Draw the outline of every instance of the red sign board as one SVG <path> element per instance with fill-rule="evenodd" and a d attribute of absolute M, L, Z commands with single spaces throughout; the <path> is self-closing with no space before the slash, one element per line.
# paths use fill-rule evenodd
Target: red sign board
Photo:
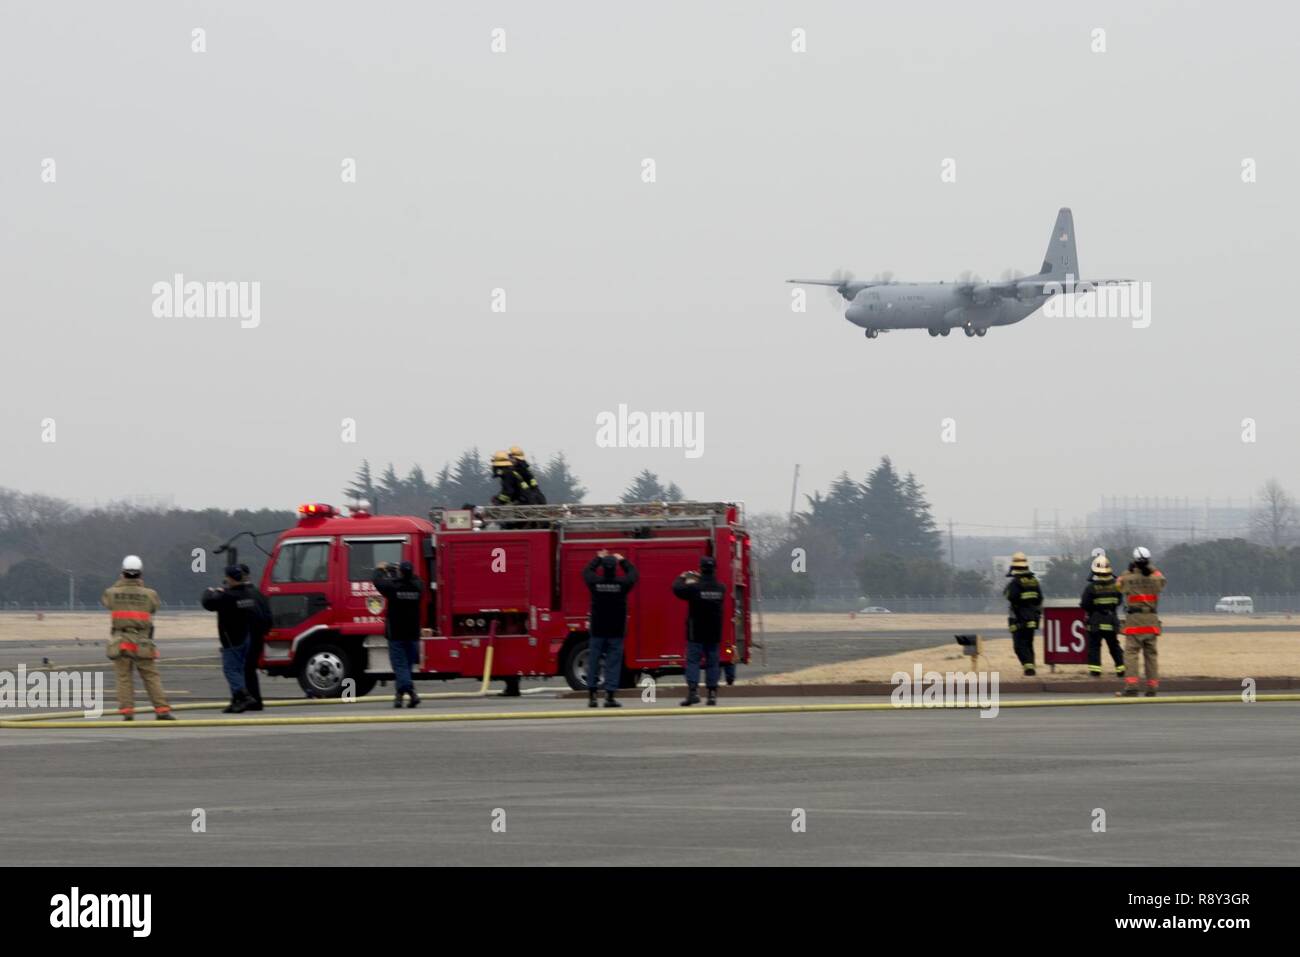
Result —
<path fill-rule="evenodd" d="M 1087 664 L 1088 635 L 1085 612 L 1080 608 L 1043 608 L 1042 628 L 1044 639 L 1044 663 L 1049 664 Z"/>

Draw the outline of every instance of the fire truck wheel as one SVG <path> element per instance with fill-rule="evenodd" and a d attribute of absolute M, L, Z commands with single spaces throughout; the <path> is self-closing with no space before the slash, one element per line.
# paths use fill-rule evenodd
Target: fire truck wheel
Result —
<path fill-rule="evenodd" d="M 309 697 L 324 698 L 342 697 L 345 679 L 353 679 L 357 696 L 363 696 L 373 689 L 376 679 L 358 666 L 355 659 L 340 645 L 330 642 L 323 642 L 313 646 L 306 651 L 297 674 L 301 688 Z"/>
<path fill-rule="evenodd" d="M 581 691 L 587 689 L 586 678 L 586 672 L 588 652 L 587 640 L 581 638 L 571 642 L 564 658 L 562 673 L 571 689 Z"/>

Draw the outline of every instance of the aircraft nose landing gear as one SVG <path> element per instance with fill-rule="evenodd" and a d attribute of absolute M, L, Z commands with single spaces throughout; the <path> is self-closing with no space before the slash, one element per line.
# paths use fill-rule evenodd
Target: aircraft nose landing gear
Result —
<path fill-rule="evenodd" d="M 968 325 L 964 327 L 965 336 L 969 337 L 973 337 L 976 335 L 976 331 L 974 327 Z"/>
<path fill-rule="evenodd" d="M 870 339 L 874 339 L 878 337 L 879 332 L 875 329 L 864 329 L 864 335 Z"/>

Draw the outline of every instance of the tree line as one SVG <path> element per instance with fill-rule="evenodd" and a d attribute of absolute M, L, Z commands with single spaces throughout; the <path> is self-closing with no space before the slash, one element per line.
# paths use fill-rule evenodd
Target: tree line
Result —
<path fill-rule="evenodd" d="M 1269 479 L 1257 491 L 1256 505 L 1249 514 L 1248 538 L 1239 536 L 1177 543 L 1155 553 L 1155 563 L 1169 579 L 1169 589 L 1185 595 L 1300 595 L 1300 516 L 1294 499 L 1276 479 Z M 1120 527 L 1097 536 L 1073 535 L 1060 540 L 1042 582 L 1045 595 L 1054 598 L 1072 597 L 1080 593 L 1090 573 L 1092 547 L 1104 548 L 1117 574 L 1124 573 L 1136 545 L 1151 545 L 1148 534 L 1141 529 Z"/>
<path fill-rule="evenodd" d="M 0 489 L 0 605 L 65 605 L 74 582 L 77 602 L 93 604 L 116 576 L 123 554 L 141 554 L 147 579 L 168 602 L 195 603 L 202 588 L 219 577 L 226 560 L 211 550 L 239 531 L 272 532 L 294 525 L 298 516 L 291 510 L 156 509 L 114 504 L 86 509 L 59 498 Z M 887 456 L 860 481 L 843 472 L 824 490 L 805 496 L 805 508 L 792 516 L 768 513 L 748 515 L 765 597 L 803 599 L 853 589 L 873 603 L 899 596 L 994 595 L 1003 584 L 979 572 L 954 567 L 942 560 L 942 540 L 920 482 L 912 472 L 900 473 Z M 1177 544 L 1156 555 L 1156 564 L 1168 575 L 1173 592 L 1206 595 L 1300 594 L 1300 540 L 1295 503 L 1273 480 L 1260 491 L 1260 504 L 1252 516 L 1252 537 Z M 478 449 L 469 449 L 429 478 L 417 464 L 402 478 L 391 464 L 376 476 L 365 461 L 343 494 L 370 499 L 383 513 L 425 515 L 430 507 L 486 503 L 497 488 Z M 1120 572 L 1136 544 L 1148 544 L 1137 530 L 1118 529 L 1099 538 L 1061 543 L 1043 579 L 1045 593 L 1054 598 L 1075 597 L 1087 580 L 1091 546 L 1104 546 Z M 551 503 L 582 502 L 588 492 L 561 452 L 540 465 L 536 471 Z M 685 493 L 647 469 L 631 479 L 620 501 L 680 501 Z M 259 575 L 266 556 L 247 539 L 240 541 L 240 555 Z M 260 539 L 269 550 L 273 537 Z"/>
<path fill-rule="evenodd" d="M 0 605 L 67 605 L 71 584 L 78 604 L 96 605 L 103 590 L 116 579 L 123 556 L 130 553 L 142 556 L 145 580 L 168 602 L 196 603 L 203 588 L 218 581 L 227 559 L 213 549 L 239 531 L 267 532 L 289 527 L 297 521 L 296 512 L 285 510 L 197 510 L 138 508 L 118 503 L 84 510 L 60 499 L 0 489 L 0 567 L 7 568 L 0 578 Z M 259 575 L 266 557 L 245 538 L 240 544 L 240 559 Z"/>
<path fill-rule="evenodd" d="M 492 476 L 489 462 L 476 447 L 463 451 L 454 462 L 447 462 L 430 480 L 421 465 L 414 464 L 403 478 L 390 462 L 377 477 L 368 459 L 363 461 L 352 480 L 341 492 L 347 501 L 366 500 L 377 514 L 426 514 L 431 507 L 456 507 L 487 504 L 499 490 L 499 482 Z M 563 452 L 557 452 L 544 463 L 532 463 L 534 476 L 551 504 L 575 504 L 583 501 L 588 491 L 571 468 Z M 634 477 L 620 497 L 621 502 L 683 501 L 685 495 L 676 483 L 663 484 L 658 475 L 646 468 Z"/>
<path fill-rule="evenodd" d="M 203 588 L 219 580 L 228 558 L 212 550 L 239 532 L 273 533 L 295 525 L 298 517 L 294 510 L 161 509 L 136 507 L 121 503 L 82 509 L 64 499 L 0 488 L 0 608 L 37 605 L 66 606 L 73 590 L 77 605 L 95 605 L 102 591 L 115 580 L 124 554 L 138 554 L 144 562 L 144 578 L 167 603 L 195 604 Z M 402 478 L 391 464 L 376 476 L 366 461 L 343 492 L 345 499 L 365 498 L 382 513 L 426 516 L 431 507 L 488 503 L 498 486 L 478 449 L 469 449 L 429 479 L 417 464 Z M 562 453 L 556 453 L 535 471 L 551 503 L 579 503 L 588 493 Z M 665 483 L 648 469 L 633 477 L 620 499 L 625 502 L 683 500 L 683 492 L 674 482 Z M 260 576 L 267 556 L 247 536 L 238 542 L 239 558 Z M 257 540 L 269 551 L 276 537 L 272 533 Z"/>
<path fill-rule="evenodd" d="M 920 483 L 913 473 L 900 474 L 887 456 L 859 482 L 843 472 L 827 489 L 805 496 L 806 508 L 792 516 L 768 514 L 751 517 L 765 597 L 804 599 L 856 587 L 870 603 L 903 596 L 991 596 L 999 594 L 1004 584 L 974 570 L 956 568 L 942 560 L 941 537 Z M 1169 577 L 1171 590 L 1188 595 L 1300 595 L 1300 507 L 1279 482 L 1272 478 L 1257 491 L 1258 503 L 1250 515 L 1250 536 L 1174 544 L 1156 556 L 1158 566 Z M 1051 598 L 1077 598 L 1089 578 L 1092 547 L 1103 547 L 1121 574 L 1136 544 L 1150 544 L 1139 529 L 1119 528 L 1092 539 L 1086 535 L 1060 541 L 1043 580 L 1044 593 Z"/>
<path fill-rule="evenodd" d="M 770 515 L 755 521 L 763 595 L 776 598 L 809 598 L 822 593 L 856 586 L 869 601 L 907 595 L 980 595 L 990 593 L 992 583 L 979 572 L 954 567 L 942 560 L 942 540 L 923 487 L 913 472 L 900 473 L 887 455 L 859 482 L 844 471 L 824 491 L 805 496 L 807 507 L 784 521 Z"/>
<path fill-rule="evenodd" d="M 226 561 L 211 550 L 237 532 L 273 533 L 296 523 L 296 513 L 287 510 L 145 509 L 116 504 L 84 510 L 60 499 L 0 489 L 0 567 L 0 604 L 62 604 L 68 602 L 70 578 L 74 579 L 78 603 L 93 603 L 115 577 L 123 553 L 138 553 L 145 562 L 145 578 L 169 602 L 194 603 L 202 588 L 219 577 Z M 940 538 L 919 480 L 910 472 L 901 476 L 887 457 L 859 483 L 842 473 L 825 493 L 814 492 L 793 522 L 755 515 L 753 522 L 765 594 L 774 597 L 811 597 L 821 587 L 840 587 L 847 581 L 869 596 L 983 594 L 991 584 L 977 572 L 956 569 L 941 560 Z M 487 462 L 476 447 L 447 463 L 431 479 L 417 463 L 402 477 L 391 463 L 377 474 L 366 460 L 342 492 L 346 500 L 366 499 L 378 513 L 425 515 L 431 507 L 487 503 L 498 488 Z M 561 452 L 536 467 L 536 474 L 551 503 L 582 503 L 588 491 Z M 646 469 L 633 477 L 619 501 L 684 501 L 683 489 Z M 240 556 L 259 576 L 266 556 L 246 538 L 240 542 Z M 800 548 L 800 571 L 794 571 L 791 552 Z M 259 541 L 268 550 L 275 538 L 271 535 Z"/>
<path fill-rule="evenodd" d="M 1176 544 L 1154 556 L 1154 563 L 1169 580 L 1168 591 L 1188 595 L 1224 596 L 1229 595 L 1275 595 L 1300 593 L 1300 546 L 1277 547 L 1240 538 L 1230 538 L 1191 543 Z M 1045 595 L 1054 598 L 1075 597 L 1082 591 L 1089 574 L 1091 554 L 1056 556 L 1041 579 Z M 1110 535 L 1097 546 L 1105 548 L 1118 575 L 1125 571 L 1134 546 L 1140 543 L 1135 536 Z"/>

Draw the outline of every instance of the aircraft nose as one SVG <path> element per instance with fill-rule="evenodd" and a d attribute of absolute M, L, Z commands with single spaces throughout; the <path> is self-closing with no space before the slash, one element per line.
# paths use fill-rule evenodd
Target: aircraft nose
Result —
<path fill-rule="evenodd" d="M 848 306 L 845 313 L 845 318 L 850 322 L 859 326 L 865 326 L 866 318 L 866 310 L 864 306 L 855 301 Z"/>

